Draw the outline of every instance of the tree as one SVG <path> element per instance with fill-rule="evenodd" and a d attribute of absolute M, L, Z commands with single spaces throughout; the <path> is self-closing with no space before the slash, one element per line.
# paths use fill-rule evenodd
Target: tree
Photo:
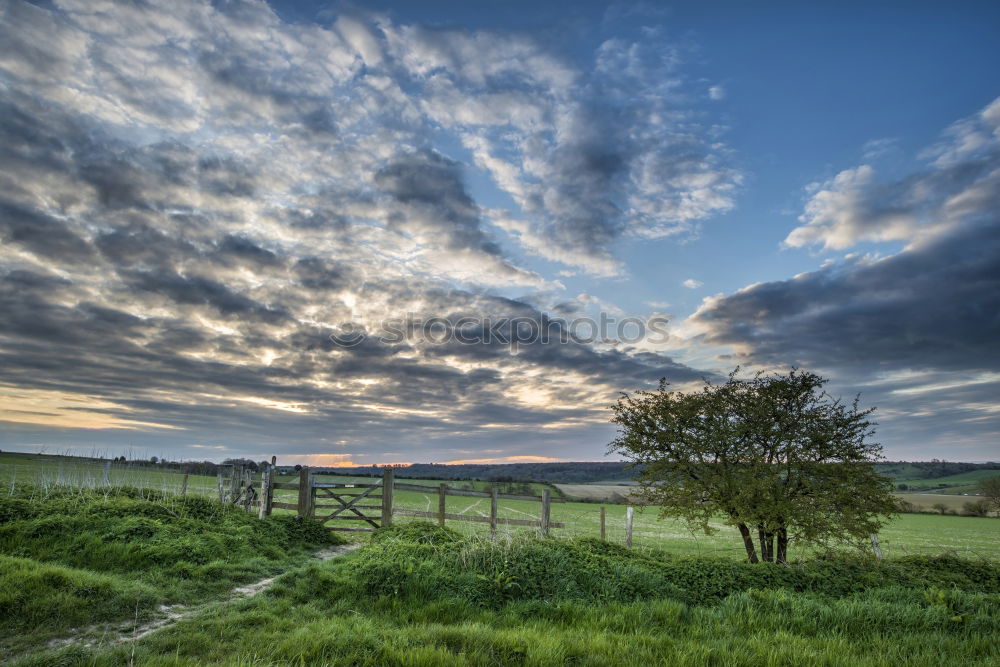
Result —
<path fill-rule="evenodd" d="M 946 504 L 940 502 L 932 505 L 932 509 L 934 509 L 943 515 L 948 512 L 949 508 Z"/>
<path fill-rule="evenodd" d="M 749 560 L 786 562 L 789 543 L 796 542 L 824 545 L 845 541 L 859 543 L 868 539 L 897 510 L 891 479 L 876 473 L 873 464 L 882 458 L 880 445 L 870 442 L 875 426 L 868 418 L 875 409 L 860 410 L 857 399 L 849 406 L 823 392 L 826 380 L 815 374 L 793 370 L 786 375 L 757 375 L 750 379 L 739 379 L 735 369 L 724 384 L 706 383 L 699 392 L 669 391 L 665 378 L 657 390 L 624 394 L 613 407 L 612 422 L 619 425 L 619 433 L 608 449 L 624 456 L 638 474 L 641 499 L 661 507 L 661 514 L 680 516 L 692 528 L 711 533 L 720 513 L 739 530 Z"/>
<path fill-rule="evenodd" d="M 988 501 L 991 508 L 996 511 L 1000 512 L 1000 476 L 993 477 L 981 480 L 978 484 L 980 493 Z"/>
<path fill-rule="evenodd" d="M 967 516 L 985 517 L 988 516 L 991 506 L 990 500 L 981 499 L 976 501 L 966 502 L 963 505 L 963 514 Z"/>

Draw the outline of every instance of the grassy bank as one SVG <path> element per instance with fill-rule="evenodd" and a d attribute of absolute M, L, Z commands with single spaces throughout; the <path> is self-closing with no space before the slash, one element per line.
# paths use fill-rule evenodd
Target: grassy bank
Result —
<path fill-rule="evenodd" d="M 153 491 L 122 487 L 98 491 L 57 487 L 45 489 L 27 485 L 5 489 L 0 505 L 0 651 L 11 653 L 86 624 L 118 620 L 144 621 L 162 604 L 199 603 L 220 595 L 237 585 L 275 574 L 304 561 L 310 553 L 336 539 L 313 521 L 297 521 L 292 517 L 278 517 L 263 522 L 232 507 L 202 497 L 180 497 Z"/>
<path fill-rule="evenodd" d="M 878 562 L 843 558 L 805 561 L 787 567 L 739 563 L 731 560 L 680 556 L 652 549 L 630 551 L 594 539 L 554 540 L 519 538 L 492 543 L 425 524 L 410 524 L 381 531 L 368 545 L 342 560 L 310 565 L 285 576 L 263 596 L 213 609 L 129 646 L 67 649 L 34 656 L 23 664 L 73 663 L 124 664 L 130 659 L 142 664 L 330 664 L 393 665 L 716 664 L 987 665 L 1000 658 L 1000 567 L 990 562 L 964 559 L 911 557 Z"/>

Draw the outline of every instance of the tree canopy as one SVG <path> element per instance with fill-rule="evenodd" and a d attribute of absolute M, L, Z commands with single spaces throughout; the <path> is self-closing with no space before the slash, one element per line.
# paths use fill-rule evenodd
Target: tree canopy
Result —
<path fill-rule="evenodd" d="M 625 457 L 637 472 L 641 495 L 647 503 L 660 506 L 663 514 L 683 517 L 691 528 L 711 532 L 720 514 L 740 531 L 749 561 L 786 561 L 789 544 L 796 542 L 822 545 L 867 540 L 897 509 L 891 479 L 878 474 L 873 464 L 882 458 L 880 445 L 871 441 L 874 435 L 873 408 L 861 410 L 857 397 L 850 405 L 828 395 L 823 388 L 828 381 L 813 373 L 798 371 L 739 379 L 735 369 L 721 385 L 707 380 L 699 392 L 670 391 L 664 378 L 657 391 L 624 392 L 613 408 L 612 422 L 619 425 L 619 433 L 608 449 Z"/>
<path fill-rule="evenodd" d="M 978 485 L 980 493 L 985 497 L 991 509 L 1000 512 L 1000 476 L 995 476 L 980 481 Z"/>

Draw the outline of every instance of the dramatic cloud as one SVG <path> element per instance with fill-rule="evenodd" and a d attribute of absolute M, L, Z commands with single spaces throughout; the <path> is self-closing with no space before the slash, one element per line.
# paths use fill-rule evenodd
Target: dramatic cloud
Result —
<path fill-rule="evenodd" d="M 813 193 L 800 220 L 806 224 L 793 230 L 785 240 L 787 246 L 798 247 L 819 243 L 829 249 L 843 249 L 862 241 L 908 241 L 961 224 L 971 217 L 985 216 L 995 225 L 998 197 L 998 169 L 1000 165 L 1000 98 L 974 117 L 955 124 L 946 133 L 945 140 L 925 153 L 925 157 L 934 157 L 926 170 L 894 182 L 878 182 L 874 168 L 866 165 L 843 171 L 829 182 L 810 186 Z"/>
<path fill-rule="evenodd" d="M 704 343 L 734 346 L 744 361 L 763 366 L 797 365 L 830 370 L 848 385 L 872 392 L 886 403 L 888 415 L 919 415 L 922 419 L 936 418 L 941 436 L 971 438 L 976 429 L 997 433 L 995 416 L 1000 410 L 1000 248 L 1000 99 L 979 114 L 950 128 L 941 144 L 924 155 L 932 160 L 925 170 L 894 182 L 878 182 L 872 169 L 864 167 L 844 172 L 810 199 L 804 218 L 809 222 L 791 233 L 788 244 L 818 242 L 835 249 L 866 240 L 902 240 L 908 244 L 901 252 L 885 257 L 854 255 L 788 280 L 751 285 L 733 294 L 708 298 L 689 321 Z"/>
<path fill-rule="evenodd" d="M 625 234 L 655 237 L 684 232 L 709 215 L 729 208 L 739 175 L 725 165 L 726 152 L 692 113 L 671 105 L 672 91 L 682 84 L 669 50 L 657 38 L 641 44 L 610 41 L 601 46 L 591 71 L 580 70 L 531 35 L 423 29 L 372 16 L 339 17 L 328 26 L 285 23 L 264 2 L 95 3 L 61 0 L 51 9 L 14 1 L 3 6 L 0 63 L 0 376 L 5 442 L 73 443 L 82 428 L 144 434 L 144 443 L 180 443 L 190 457 L 232 450 L 263 455 L 289 443 L 364 463 L 367 450 L 395 460 L 460 459 L 496 433 L 551 431 L 552 455 L 571 457 L 582 433 L 605 437 L 606 405 L 617 390 L 645 385 L 666 374 L 682 383 L 701 375 L 657 351 L 568 339 L 512 345 L 381 341 L 375 335 L 386 318 L 518 317 L 548 322 L 543 306 L 561 285 L 517 264 L 520 249 L 603 275 L 619 271 L 613 244 Z M 483 207 L 470 184 L 474 175 L 514 202 L 504 213 Z M 336 345 L 330 336 L 345 331 L 370 333 L 356 345 Z M 505 448 L 503 456 L 533 456 L 536 446 L 529 440 Z M 538 298 L 504 296 L 511 287 L 539 294 Z M 328 453 L 350 443 L 354 454 Z"/>

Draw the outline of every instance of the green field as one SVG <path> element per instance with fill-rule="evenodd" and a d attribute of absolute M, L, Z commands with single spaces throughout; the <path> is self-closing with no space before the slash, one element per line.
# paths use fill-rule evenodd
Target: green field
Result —
<path fill-rule="evenodd" d="M 43 460 L 0 454 L 0 657 L 17 665 L 335 664 L 340 665 L 584 665 L 713 664 L 990 665 L 1000 660 L 1000 519 L 923 514 L 901 515 L 879 535 L 886 560 L 851 551 L 828 557 L 792 547 L 790 565 L 747 564 L 736 532 L 720 522 L 714 535 L 691 534 L 675 520 L 659 518 L 652 507 L 636 511 L 633 550 L 623 548 L 625 506 L 606 505 L 608 541 L 598 541 L 600 504 L 553 502 L 552 520 L 567 524 L 545 540 L 534 528 L 501 529 L 497 541 L 489 541 L 487 524 L 449 521 L 447 529 L 399 515 L 390 529 L 349 535 L 364 542 L 357 552 L 324 563 L 309 562 L 309 554 L 339 538 L 283 509 L 266 521 L 216 501 L 216 478 L 189 478 L 189 497 L 178 497 L 181 474 L 160 469 L 123 466 L 107 487 L 87 459 Z M 399 480 L 427 487 L 427 491 L 396 490 L 395 507 L 436 511 L 438 480 Z M 488 516 L 489 498 L 447 497 L 447 512 Z M 538 519 L 540 502 L 501 499 L 500 517 Z M 264 594 L 235 600 L 227 590 L 285 572 Z M 321 482 L 372 483 L 371 477 L 322 476 Z M 486 490 L 486 482 L 447 482 L 451 486 Z M 297 491 L 276 490 L 277 499 L 294 503 Z M 147 481 L 154 489 L 123 486 Z M 503 491 L 525 492 L 515 484 Z"/>
<path fill-rule="evenodd" d="M 1000 520 L 957 516 L 901 514 L 882 531 L 879 541 L 886 556 L 953 553 L 965 556 L 1000 559 Z M 745 554 L 737 531 L 720 520 L 713 526 L 718 530 L 713 535 L 693 534 L 676 519 L 660 518 L 655 508 L 639 508 L 635 514 L 633 529 L 633 545 L 660 548 L 677 554 L 710 555 L 742 559 Z M 600 537 L 600 504 L 556 501 L 551 508 L 551 521 L 566 523 L 566 528 L 553 529 L 553 535 L 561 537 Z M 395 491 L 394 507 L 416 510 L 438 511 L 437 481 L 422 480 L 429 492 Z M 501 499 L 498 504 L 498 517 L 536 520 L 540 518 L 540 502 Z M 490 499 L 449 496 L 446 502 L 446 512 L 489 517 Z M 606 536 L 609 541 L 624 543 L 626 506 L 606 504 Z M 446 526 L 466 535 L 485 535 L 489 526 L 480 523 L 448 521 Z M 367 477 L 323 476 L 324 480 L 346 483 L 373 483 L 379 479 Z M 296 491 L 276 491 L 276 499 L 295 503 Z M 536 532 L 527 528 L 506 528 L 501 526 L 499 531 L 509 535 Z M 404 523 L 418 520 L 410 517 L 396 517 L 394 521 Z M 294 477 L 286 476 L 282 481 L 294 481 Z M 414 481 L 399 479 L 408 484 Z M 452 486 L 462 483 L 448 482 Z M 797 555 L 793 545 L 791 553 Z"/>
<path fill-rule="evenodd" d="M 885 555 L 956 553 L 965 556 L 1000 559 L 1000 520 L 968 517 L 902 514 L 881 532 L 880 541 Z M 653 507 L 636 511 L 633 532 L 633 543 L 637 546 L 662 548 L 677 554 L 715 555 L 741 559 L 744 553 L 736 531 L 720 521 L 713 525 L 719 531 L 712 535 L 693 534 L 675 519 L 661 518 Z M 47 485 L 57 482 L 99 486 L 104 464 L 85 459 L 2 453 L 0 457 L 0 482 L 8 484 L 14 479 Z M 552 521 L 566 523 L 566 528 L 554 529 L 552 534 L 563 537 L 598 537 L 600 533 L 600 504 L 554 501 L 551 512 Z M 167 493 L 178 493 L 183 475 L 175 472 L 139 467 L 114 465 L 111 472 L 112 483 L 146 487 Z M 400 482 L 428 486 L 428 492 L 398 491 L 394 494 L 396 508 L 436 512 L 438 505 L 437 487 L 441 480 L 416 480 L 397 478 Z M 540 502 L 500 500 L 499 518 L 538 520 L 540 516 Z M 448 496 L 446 512 L 482 516 L 489 516 L 489 499 Z M 607 539 L 621 543 L 625 542 L 625 506 L 605 505 Z M 213 477 L 191 475 L 189 479 L 189 493 L 215 497 L 217 480 Z M 917 494 L 901 494 L 907 499 L 929 507 L 934 502 L 952 502 L 958 510 L 971 498 L 959 496 L 921 496 Z M 489 528 L 483 523 L 449 521 L 447 526 L 467 535 L 485 534 Z M 381 478 L 321 474 L 319 481 L 347 483 L 377 483 Z M 453 488 L 489 489 L 490 483 L 479 481 L 446 481 Z M 296 503 L 297 491 L 276 490 L 275 500 Z M 500 527 L 504 534 L 521 534 L 532 530 Z M 516 482 L 509 490 L 501 483 L 501 491 L 523 493 Z M 277 480 L 295 483 L 299 478 L 294 475 L 284 475 Z M 533 483 L 530 490 L 539 495 L 546 485 Z M 295 515 L 294 511 L 277 509 L 275 515 Z M 415 520 L 409 517 L 397 517 L 396 521 L 405 522 Z M 791 554 L 798 555 L 793 544 Z"/>
<path fill-rule="evenodd" d="M 171 467 L 132 463 L 117 463 L 95 458 L 4 452 L 0 454 L 0 485 L 9 486 L 16 483 L 27 483 L 43 487 L 56 486 L 68 486 L 82 488 L 92 488 L 105 486 L 105 469 L 107 468 L 109 485 L 113 487 L 130 486 L 157 490 L 166 493 L 179 493 L 183 482 L 183 473 Z M 188 494 L 211 496 L 217 494 L 217 477 L 189 474 L 187 490 Z"/>
<path fill-rule="evenodd" d="M 985 561 L 916 557 L 876 562 L 870 559 L 828 559 L 781 566 L 706 557 L 681 557 L 651 549 L 628 550 L 594 539 L 550 540 L 526 537 L 490 542 L 417 522 L 379 531 L 365 546 L 346 557 L 292 568 L 265 593 L 239 601 L 209 596 L 195 613 L 137 640 L 110 634 L 49 648 L 12 634 L 21 651 L 13 659 L 15 665 L 191 665 L 612 665 L 993 665 L 1000 657 L 1000 567 Z M 136 595 L 121 577 L 106 577 L 107 598 L 90 599 L 82 611 L 109 619 L 128 611 L 121 605 Z M 48 609 L 64 594 L 62 590 L 35 585 L 35 608 Z M 36 568 L 38 581 L 51 580 L 50 566 L 25 559 L 22 568 Z M 58 584 L 79 592 L 90 573 L 79 569 L 74 584 Z M 16 613 L 26 597 L 2 608 Z"/>
<path fill-rule="evenodd" d="M 930 479 L 895 479 L 896 484 L 905 483 L 908 487 L 907 491 L 911 491 L 953 495 L 978 493 L 978 482 L 985 479 L 1000 476 L 1000 470 L 976 470 L 969 472 Z"/>

